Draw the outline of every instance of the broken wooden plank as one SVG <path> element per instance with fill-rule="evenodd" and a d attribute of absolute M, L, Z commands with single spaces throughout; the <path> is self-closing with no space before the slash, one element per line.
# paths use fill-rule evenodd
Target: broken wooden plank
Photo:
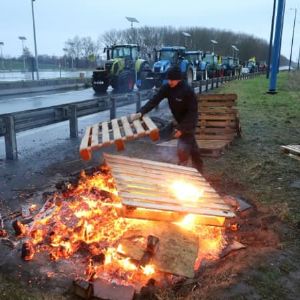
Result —
<path fill-rule="evenodd" d="M 122 245 L 122 249 L 125 255 L 135 260 L 139 261 L 143 258 L 146 241 L 149 234 L 158 237 L 160 241 L 159 247 L 156 254 L 152 257 L 152 262 L 156 269 L 160 271 L 190 278 L 194 277 L 194 267 L 198 254 L 198 249 L 199 245 L 197 236 L 191 232 L 185 230 L 177 225 L 164 222 L 159 222 L 159 227 L 157 222 L 147 221 L 136 221 L 134 225 L 121 237 L 120 244 Z"/>

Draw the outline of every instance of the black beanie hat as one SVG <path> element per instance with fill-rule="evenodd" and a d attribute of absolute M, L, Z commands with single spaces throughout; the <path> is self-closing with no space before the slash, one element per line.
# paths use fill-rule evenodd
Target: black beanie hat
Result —
<path fill-rule="evenodd" d="M 176 67 L 172 67 L 168 69 L 167 74 L 167 79 L 172 80 L 182 80 L 182 78 L 181 71 L 179 67 L 175 66 Z"/>

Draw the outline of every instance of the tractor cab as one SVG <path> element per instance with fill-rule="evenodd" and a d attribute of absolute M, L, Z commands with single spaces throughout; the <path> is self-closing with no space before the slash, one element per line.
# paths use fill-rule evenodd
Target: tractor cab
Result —
<path fill-rule="evenodd" d="M 153 66 L 153 70 L 155 86 L 158 87 L 167 82 L 166 77 L 167 72 L 170 67 L 174 66 L 178 66 L 181 70 L 182 74 L 182 78 L 184 79 L 191 85 L 194 79 L 194 75 L 193 70 L 191 64 L 185 57 L 186 48 L 179 46 L 167 46 L 162 48 L 156 52 L 156 61 Z"/>
<path fill-rule="evenodd" d="M 132 91 L 135 84 L 140 89 L 152 88 L 153 84 L 153 79 L 151 75 L 151 69 L 149 64 L 146 60 L 139 58 L 140 48 L 137 44 L 122 44 L 118 45 L 113 45 L 104 49 L 107 56 L 107 60 L 103 68 L 99 67 L 93 72 L 92 85 L 96 93 L 105 93 L 109 84 L 115 91 L 122 92 L 128 92 Z"/>

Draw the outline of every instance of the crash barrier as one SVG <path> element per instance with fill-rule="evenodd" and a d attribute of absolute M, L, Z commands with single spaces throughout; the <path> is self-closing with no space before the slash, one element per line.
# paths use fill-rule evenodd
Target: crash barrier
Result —
<path fill-rule="evenodd" d="M 150 98 L 156 90 L 152 89 L 150 90 L 142 91 L 126 94 L 112 94 L 79 102 L 64 104 L 31 110 L 0 115 L 0 137 L 4 136 L 5 143 L 6 159 L 15 160 L 18 158 L 17 143 L 16 134 L 20 132 L 57 123 L 65 121 L 69 121 L 70 135 L 71 138 L 78 138 L 78 118 L 103 111 L 110 110 L 110 120 L 115 119 L 117 108 L 131 104 L 136 103 L 136 110 L 139 110 L 141 106 L 141 102 Z M 221 84 L 229 81 L 253 78 L 261 74 L 259 72 L 229 77 L 223 77 L 199 81 L 194 83 L 193 86 L 199 94 L 218 87 Z"/>

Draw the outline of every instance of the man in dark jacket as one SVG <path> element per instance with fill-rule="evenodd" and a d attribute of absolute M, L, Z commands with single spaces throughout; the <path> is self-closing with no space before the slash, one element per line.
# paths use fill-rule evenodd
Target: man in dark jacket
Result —
<path fill-rule="evenodd" d="M 187 165 L 189 158 L 191 157 L 193 165 L 199 172 L 202 172 L 203 163 L 200 157 L 200 151 L 194 136 L 196 127 L 198 120 L 198 105 L 195 93 L 192 88 L 187 85 L 182 79 L 181 71 L 179 67 L 173 67 L 169 69 L 167 74 L 168 84 L 163 85 L 159 90 L 157 94 L 142 107 L 138 113 L 133 116 L 134 120 L 149 112 L 161 102 L 165 98 L 167 98 L 170 109 L 177 123 L 175 131 L 174 137 L 178 139 L 177 151 L 180 165 Z"/>

